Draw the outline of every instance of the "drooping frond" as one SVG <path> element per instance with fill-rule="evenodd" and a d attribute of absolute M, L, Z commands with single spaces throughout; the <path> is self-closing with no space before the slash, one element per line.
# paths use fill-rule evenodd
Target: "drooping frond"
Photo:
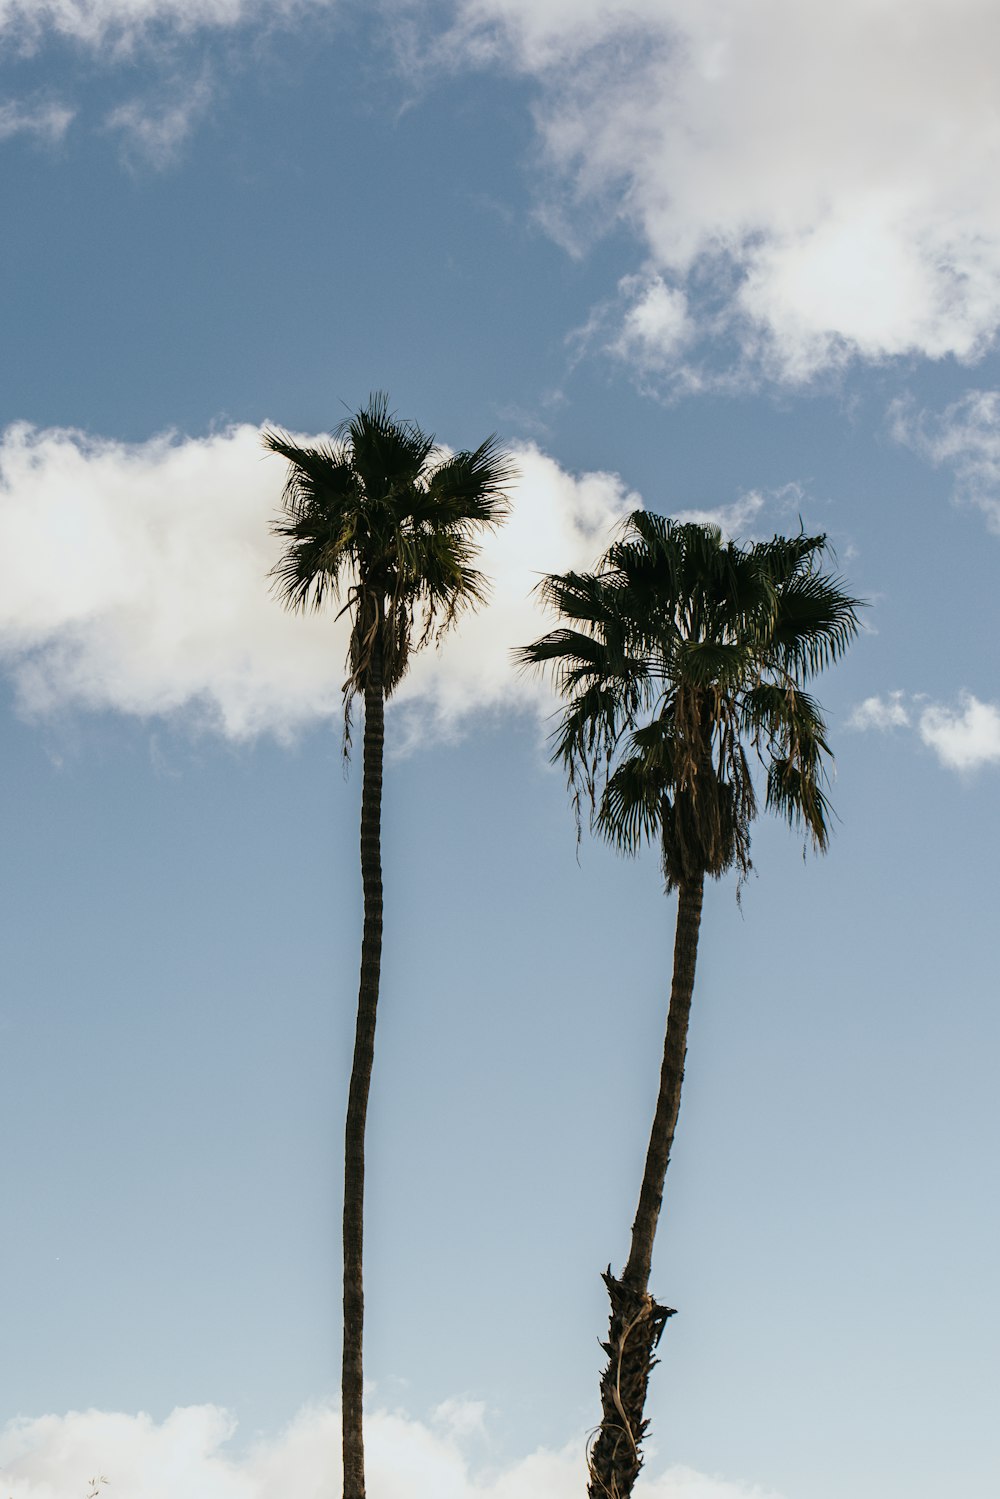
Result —
<path fill-rule="evenodd" d="M 670 783 L 669 774 L 657 775 L 641 753 L 634 753 L 619 761 L 604 787 L 596 808 L 595 823 L 604 836 L 625 853 L 636 853 L 643 842 L 657 840 L 664 816 L 664 798 Z"/>

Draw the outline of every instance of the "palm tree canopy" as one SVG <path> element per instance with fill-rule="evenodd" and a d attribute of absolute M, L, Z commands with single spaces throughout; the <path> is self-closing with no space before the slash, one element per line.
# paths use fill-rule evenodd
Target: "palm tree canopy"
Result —
<path fill-rule="evenodd" d="M 472 450 L 443 455 L 432 437 L 391 413 L 386 395 L 376 392 L 365 407 L 343 423 L 332 438 L 305 447 L 281 430 L 267 428 L 262 435 L 265 448 L 287 459 L 289 466 L 281 513 L 271 531 L 288 543 L 272 574 L 276 592 L 289 607 L 299 610 L 321 607 L 329 596 L 351 615 L 349 675 L 344 687 L 346 704 L 365 687 L 378 646 L 384 695 L 388 697 L 405 674 L 411 651 L 442 635 L 465 609 L 484 603 L 489 585 L 473 565 L 476 530 L 498 526 L 509 512 L 505 488 L 513 476 L 511 464 L 493 436 Z"/>
<path fill-rule="evenodd" d="M 596 830 L 627 852 L 649 839 L 660 843 L 667 885 L 736 867 L 742 876 L 749 870 L 749 830 L 758 808 L 752 760 L 763 769 L 766 806 L 805 830 L 818 849 L 827 847 L 831 811 L 823 788 L 830 755 L 822 712 L 803 684 L 840 655 L 857 632 L 859 601 L 848 596 L 838 578 L 822 570 L 827 538 L 802 534 L 746 544 L 724 541 L 717 526 L 672 521 L 643 510 L 630 515 L 593 573 L 548 574 L 539 585 L 543 599 L 566 623 L 517 653 L 522 665 L 550 668 L 566 704 L 554 736 L 554 757 L 563 762 L 578 805 L 587 798 Z"/>

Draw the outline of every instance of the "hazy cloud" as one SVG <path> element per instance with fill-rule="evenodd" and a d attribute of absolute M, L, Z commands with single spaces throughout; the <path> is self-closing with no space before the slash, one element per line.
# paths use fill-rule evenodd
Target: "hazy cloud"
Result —
<path fill-rule="evenodd" d="M 753 524 L 769 502 L 760 491 L 743 492 L 731 505 L 711 508 L 690 508 L 672 512 L 672 518 L 679 522 L 714 525 L 719 527 L 726 537 L 752 539 Z M 784 505 L 789 493 L 802 497 L 798 485 L 791 485 L 771 495 L 770 499 Z"/>
<path fill-rule="evenodd" d="M 86 1493 L 88 1478 L 105 1475 L 108 1495 L 123 1493 L 134 1499 L 265 1499 L 286 1494 L 302 1499 L 326 1499 L 338 1485 L 339 1415 L 330 1408 L 305 1409 L 280 1435 L 252 1446 L 243 1456 L 232 1455 L 225 1449 L 236 1425 L 224 1411 L 210 1406 L 179 1408 L 159 1425 L 148 1416 L 90 1411 L 11 1422 L 0 1435 L 0 1480 L 9 1499 L 73 1499 Z M 585 1482 L 582 1438 L 560 1451 L 539 1451 L 488 1475 L 475 1471 L 464 1444 L 472 1428 L 450 1419 L 426 1425 L 399 1413 L 375 1409 L 366 1420 L 367 1487 L 373 1499 L 577 1499 Z M 642 1483 L 647 1499 L 781 1499 L 766 1489 L 673 1466 L 655 1477 L 644 1471 Z M 446 1402 L 453 1415 L 458 1402 Z"/>
<path fill-rule="evenodd" d="M 212 89 L 208 73 L 204 70 L 197 79 L 158 90 L 155 96 L 132 99 L 112 110 L 105 120 L 106 128 L 120 136 L 126 162 L 143 162 L 160 170 L 172 164 L 195 127 L 201 122 L 211 103 Z"/>
<path fill-rule="evenodd" d="M 480 66 L 508 66 L 534 79 L 538 90 L 536 119 L 551 172 L 546 221 L 567 239 L 620 217 L 636 228 L 649 262 L 623 313 L 616 350 L 644 368 L 675 361 L 694 321 L 702 335 L 720 342 L 729 362 L 792 383 L 858 357 L 875 360 L 903 354 L 974 359 L 991 343 L 1000 324 L 1000 198 L 981 189 L 1000 172 L 1000 120 L 995 111 L 995 60 L 1000 50 L 1000 10 L 989 0 L 845 0 L 837 6 L 802 5 L 799 0 L 628 0 L 458 0 L 447 55 Z"/>
<path fill-rule="evenodd" d="M 0 0 L 0 39 L 6 34 L 23 46 L 32 46 L 50 34 L 91 46 L 111 43 L 126 49 L 161 26 L 181 32 L 223 28 L 254 20 L 266 21 L 333 4 L 335 0 Z"/>
<path fill-rule="evenodd" d="M 53 102 L 29 104 L 22 101 L 9 100 L 0 103 L 0 143 L 18 135 L 31 135 L 49 144 L 57 144 L 64 136 L 75 115 L 75 110 L 62 104 Z"/>
<path fill-rule="evenodd" d="M 20 424 L 0 437 L 0 649 L 23 712 L 42 716 L 70 707 L 110 709 L 145 717 L 183 712 L 202 725 L 236 740 L 267 731 L 283 736 L 312 721 L 339 716 L 347 622 L 325 616 L 289 616 L 270 595 L 266 579 L 278 550 L 267 529 L 283 483 L 283 465 L 262 451 L 257 428 L 244 424 L 198 440 L 164 435 L 133 445 Z M 509 651 L 550 627 L 531 594 L 540 572 L 591 566 L 618 519 L 641 502 L 615 474 L 569 474 L 530 443 L 514 452 L 520 474 L 510 521 L 485 541 L 480 565 L 495 582 L 490 608 L 465 620 L 440 650 L 421 653 L 398 695 L 413 733 L 448 733 L 473 711 L 551 707 L 546 685 L 513 672 Z"/>
<path fill-rule="evenodd" d="M 912 448 L 933 464 L 950 467 L 955 473 L 955 497 L 971 502 L 984 511 L 991 529 L 1000 532 L 1000 391 L 972 389 L 940 413 L 918 412 L 910 401 L 893 402 L 889 412 L 890 428 L 896 440 Z"/>

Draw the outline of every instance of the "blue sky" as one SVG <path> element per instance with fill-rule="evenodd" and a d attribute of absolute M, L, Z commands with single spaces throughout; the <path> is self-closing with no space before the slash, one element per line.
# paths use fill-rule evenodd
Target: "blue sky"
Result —
<path fill-rule="evenodd" d="M 589 565 L 629 508 L 713 517 L 742 537 L 805 526 L 828 533 L 851 590 L 870 601 L 862 637 L 820 687 L 837 759 L 837 837 L 821 862 L 778 826 L 759 825 L 741 911 L 726 883 L 707 902 L 685 1095 L 652 1282 L 675 1307 L 652 1388 L 648 1499 L 993 1499 L 997 1480 L 996 968 L 993 830 L 1000 760 L 997 571 L 1000 524 L 1000 223 L 995 85 L 1000 19 L 984 0 L 841 4 L 561 0 L 266 4 L 235 0 L 0 0 L 0 150 L 5 206 L 0 294 L 0 633 L 4 908 L 3 1277 L 0 1474 L 12 1499 L 83 1495 L 92 1473 L 140 1499 L 249 1499 L 336 1491 L 340 1139 L 358 973 L 357 768 L 345 779 L 338 749 L 343 626 L 283 616 L 266 587 L 282 467 L 259 448 L 260 424 L 327 432 L 375 389 L 453 447 L 499 432 L 520 468 L 511 521 L 485 549 L 495 603 L 415 668 L 390 716 L 385 821 L 387 948 L 370 1133 L 367 1361 L 373 1498 L 521 1499 L 582 1493 L 582 1442 L 596 1419 L 604 1266 L 625 1256 L 662 1045 L 672 917 L 653 859 L 626 863 L 575 833 L 561 776 L 546 764 L 547 689 L 511 673 L 507 651 L 545 629 L 529 591 L 540 571 Z"/>

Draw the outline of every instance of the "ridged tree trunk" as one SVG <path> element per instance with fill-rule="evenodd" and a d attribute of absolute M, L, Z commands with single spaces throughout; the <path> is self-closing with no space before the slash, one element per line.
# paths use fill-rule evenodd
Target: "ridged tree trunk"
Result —
<path fill-rule="evenodd" d="M 363 1230 L 366 1118 L 373 1063 L 383 927 L 383 903 L 380 834 L 384 733 L 383 669 L 381 647 L 376 644 L 364 691 L 363 777 L 360 842 L 364 916 L 357 1023 L 345 1133 L 343 1240 L 344 1281 L 343 1298 L 342 1425 L 343 1441 L 343 1499 L 365 1499 L 363 1424 Z"/>
<path fill-rule="evenodd" d="M 610 1359 L 601 1379 L 602 1420 L 589 1454 L 589 1499 L 628 1499 L 642 1465 L 641 1443 L 649 1423 L 643 1415 L 649 1375 L 656 1362 L 654 1353 L 672 1309 L 659 1305 L 647 1292 L 654 1240 L 680 1105 L 703 897 L 704 877 L 681 882 L 679 889 L 671 991 L 658 1098 L 648 1148 L 628 1261 L 620 1280 L 605 1272 L 611 1307 L 608 1341 L 602 1345 Z"/>

